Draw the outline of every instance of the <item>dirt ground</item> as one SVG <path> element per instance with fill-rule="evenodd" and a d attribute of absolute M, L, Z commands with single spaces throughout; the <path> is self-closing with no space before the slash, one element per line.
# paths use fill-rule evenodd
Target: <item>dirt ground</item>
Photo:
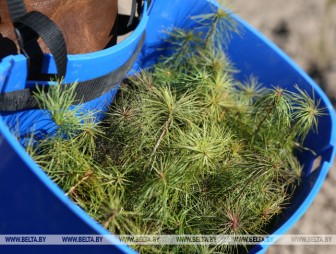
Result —
<path fill-rule="evenodd" d="M 327 93 L 332 102 L 336 105 L 336 0 L 273 0 L 269 1 L 261 0 L 231 0 L 228 5 L 240 16 L 263 33 L 280 47 L 314 79 Z M 336 234 L 336 160 L 321 190 L 311 206 L 305 214 L 287 234 Z M 272 254 L 278 253 L 285 254 L 289 253 L 302 254 L 315 254 L 319 253 L 328 254 L 336 253 L 336 246 L 271 246 L 267 253 Z"/>
<path fill-rule="evenodd" d="M 229 8 L 233 9 L 237 14 L 259 30 L 274 42 L 281 48 L 312 77 L 316 80 L 319 85 L 325 90 L 332 102 L 336 105 L 336 0 L 273 0 L 269 1 L 263 0 L 227 0 Z M 321 190 L 311 206 L 305 214 L 287 234 L 336 234 L 336 162 L 335 162 Z M 272 254 L 278 253 L 285 254 L 289 253 L 304 254 L 315 254 L 319 253 L 328 254 L 336 253 L 336 246 L 271 246 L 267 253 Z M 125 11 L 131 0 L 122 0 L 120 8 Z"/>

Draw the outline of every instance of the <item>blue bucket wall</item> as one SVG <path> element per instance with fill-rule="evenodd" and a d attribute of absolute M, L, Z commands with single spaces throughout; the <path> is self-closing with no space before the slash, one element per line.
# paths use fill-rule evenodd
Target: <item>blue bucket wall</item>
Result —
<path fill-rule="evenodd" d="M 5 113 L 0 120 L 0 151 L 1 155 L 0 174 L 0 234 L 109 234 L 103 227 L 90 218 L 87 214 L 71 202 L 64 194 L 43 172 L 26 153 L 7 128 L 4 122 L 11 126 L 20 121 L 18 133 L 23 136 L 33 130 L 40 131 L 42 135 L 50 129 L 50 120 L 41 118 L 41 111 L 32 112 Z M 319 119 L 319 132 L 309 134 L 305 145 L 316 152 L 322 159 L 320 166 L 311 175 L 310 170 L 315 157 L 312 153 L 306 152 L 298 155 L 301 162 L 305 165 L 304 170 L 305 174 L 300 188 L 297 192 L 290 207 L 280 219 L 272 233 L 276 235 L 281 235 L 287 232 L 304 213 L 308 208 L 320 189 L 335 155 L 336 131 L 335 125 L 336 121 L 334 110 L 329 100 L 319 87 L 294 63 L 280 50 L 262 35 L 238 17 L 234 16 L 242 26 L 242 35 L 234 36 L 228 48 L 228 54 L 236 68 L 241 71 L 235 77 L 242 80 L 252 74 L 258 77 L 265 86 L 275 85 L 292 90 L 295 83 L 310 93 L 314 92 L 316 99 L 321 99 L 322 106 L 326 106 L 328 114 Z M 216 11 L 216 3 L 212 1 L 198 0 L 173 0 L 169 1 L 159 0 L 154 0 L 148 13 L 149 17 L 146 30 L 146 40 L 142 51 L 133 69 L 135 71 L 141 68 L 150 66 L 157 62 L 161 52 L 156 49 L 164 44 L 163 40 L 165 36 L 161 31 L 175 26 L 186 29 L 191 29 L 197 25 L 189 19 L 192 16 Z M 127 246 L 72 246 L 42 247 L 32 246 L 28 248 L 0 249 L 0 253 L 25 253 L 35 251 L 50 253 L 86 253 L 95 251 L 97 253 L 115 253 L 119 252 L 134 253 Z M 31 85 L 25 83 L 25 73 L 23 67 L 18 67 L 12 63 L 26 60 L 21 56 L 14 56 L 0 63 L 0 88 L 2 92 L 20 88 Z M 78 73 L 74 72 L 69 79 L 76 75 L 80 75 L 85 81 L 90 70 L 104 72 L 106 64 L 118 63 L 124 55 L 120 52 L 132 51 L 130 47 L 140 33 L 140 27 L 132 35 L 122 43 L 112 48 L 116 53 L 116 60 L 108 58 L 99 63 L 98 67 L 88 66 Z M 114 98 L 115 90 L 104 97 L 84 105 L 89 108 L 103 109 Z M 69 61 L 79 56 L 83 65 L 92 58 L 101 56 L 105 52 L 99 52 L 78 56 L 70 56 Z M 4 78 L 14 71 L 21 81 L 14 85 Z M 262 243 L 251 250 L 251 253 L 264 253 L 269 245 Z M 46 69 L 51 72 L 56 71 L 52 60 L 46 59 Z"/>

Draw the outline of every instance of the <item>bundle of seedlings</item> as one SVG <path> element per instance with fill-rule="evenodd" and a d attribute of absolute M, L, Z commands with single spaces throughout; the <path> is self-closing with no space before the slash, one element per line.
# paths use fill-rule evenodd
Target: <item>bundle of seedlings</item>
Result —
<path fill-rule="evenodd" d="M 75 203 L 115 235 L 164 235 L 179 234 L 246 235 L 267 234 L 273 220 L 287 207 L 294 191 L 300 183 L 302 168 L 295 155 L 303 148 L 303 142 L 309 132 L 317 130 L 318 119 L 323 113 L 318 100 L 295 85 L 295 92 L 278 87 L 264 88 L 254 76 L 242 83 L 234 79 L 235 70 L 226 55 L 225 48 L 230 32 L 237 31 L 238 27 L 221 6 L 216 13 L 193 17 L 199 27 L 187 31 L 176 27 L 169 31 L 167 42 L 169 54 L 161 58 L 158 64 L 135 75 L 121 85 L 118 95 L 102 123 L 95 123 L 95 112 L 85 110 L 79 106 L 70 107 L 74 99 L 74 86 L 60 93 L 60 86 L 56 85 L 46 94 L 41 90 L 35 95 L 40 105 L 54 121 L 57 127 L 53 135 L 45 139 L 33 142 L 26 148 L 32 157 Z M 152 253 L 239 253 L 248 251 L 248 246 L 222 245 L 215 246 L 187 245 L 147 246 L 136 246 L 137 251 Z"/>

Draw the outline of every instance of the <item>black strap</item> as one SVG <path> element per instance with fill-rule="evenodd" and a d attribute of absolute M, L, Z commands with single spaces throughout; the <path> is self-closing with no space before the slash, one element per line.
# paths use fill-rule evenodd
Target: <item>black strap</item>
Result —
<path fill-rule="evenodd" d="M 40 72 L 42 65 L 43 57 L 43 53 L 37 41 L 40 36 L 42 39 L 52 54 L 53 54 L 57 69 L 57 76 L 60 78 L 65 76 L 67 65 L 67 51 L 65 41 L 62 33 L 58 26 L 44 14 L 35 11 L 27 12 L 23 0 L 7 0 L 8 8 L 14 24 L 15 30 L 22 53 L 27 57 L 28 61 L 29 77 L 27 78 L 35 79 Z"/>
<path fill-rule="evenodd" d="M 98 78 L 78 83 L 75 90 L 76 96 L 74 104 L 75 105 L 89 101 L 98 98 L 107 92 L 111 90 L 126 77 L 127 74 L 133 65 L 141 49 L 144 42 L 145 36 L 145 32 L 141 38 L 131 58 L 123 65 L 117 69 L 105 75 Z M 34 109 L 38 108 L 38 104 L 34 96 L 34 92 L 36 92 L 36 88 L 32 89 L 26 89 L 0 94 L 0 111 L 15 111 L 27 109 Z M 47 92 L 49 85 L 42 85 L 38 87 Z M 68 84 L 62 84 L 64 90 Z"/>
<path fill-rule="evenodd" d="M 18 39 L 21 49 L 31 63 L 29 73 L 31 76 L 28 78 L 35 78 L 31 75 L 39 75 L 43 58 L 43 53 L 37 42 L 38 36 L 42 39 L 49 49 L 54 59 L 57 70 L 57 76 L 60 78 L 65 77 L 67 65 L 67 51 L 65 41 L 62 33 L 58 26 L 46 16 L 40 12 L 32 11 L 19 18 L 14 24 Z"/>
<path fill-rule="evenodd" d="M 7 0 L 7 3 L 10 14 L 13 21 L 14 22 L 15 22 L 21 17 L 25 14 L 27 13 L 25 5 L 23 1 L 21 0 Z"/>

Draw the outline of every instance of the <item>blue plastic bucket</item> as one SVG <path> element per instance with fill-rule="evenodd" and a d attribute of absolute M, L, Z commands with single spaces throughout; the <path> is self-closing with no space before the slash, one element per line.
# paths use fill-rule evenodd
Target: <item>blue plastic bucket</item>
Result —
<path fill-rule="evenodd" d="M 40 117 L 40 110 L 3 113 L 0 119 L 0 208 L 0 234 L 37 234 L 44 235 L 48 234 L 77 235 L 83 234 L 100 235 L 111 234 L 67 198 L 62 190 L 48 178 L 45 174 L 27 154 L 6 126 L 19 122 L 19 134 L 24 135 L 34 130 L 42 135 L 50 129 L 50 122 Z M 241 26 L 242 32 L 240 36 L 234 35 L 228 48 L 229 57 L 240 72 L 235 75 L 237 79 L 242 80 L 251 75 L 257 76 L 265 86 L 276 85 L 291 90 L 297 84 L 308 92 L 314 92 L 316 100 L 321 99 L 321 105 L 327 108 L 328 114 L 319 118 L 319 133 L 310 132 L 304 145 L 316 152 L 316 156 L 307 151 L 299 155 L 299 160 L 304 166 L 305 174 L 290 206 L 281 217 L 272 234 L 277 235 L 285 234 L 306 211 L 317 194 L 323 183 L 335 155 L 336 131 L 336 119 L 334 110 L 331 103 L 316 83 L 277 47 L 249 25 L 238 17 L 233 16 Z M 112 50 L 116 56 L 112 59 L 108 57 L 98 61 L 107 51 L 102 51 L 83 55 L 69 56 L 69 63 L 76 58 L 81 64 L 73 66 L 75 71 L 67 74 L 70 81 L 74 76 L 81 80 L 86 80 L 93 71 L 103 75 L 105 66 L 112 64 L 121 65 L 139 38 L 142 30 L 146 27 L 146 39 L 142 50 L 134 66 L 133 71 L 152 65 L 157 62 L 161 52 L 156 49 L 165 42 L 163 30 L 174 26 L 186 29 L 192 28 L 197 25 L 189 18 L 192 16 L 216 11 L 217 6 L 214 1 L 174 0 L 169 1 L 154 0 L 148 11 L 137 28 L 131 36 L 124 41 L 108 50 Z M 129 246 L 118 245 L 106 245 L 86 246 L 82 245 L 64 246 L 0 246 L 0 253 L 135 253 Z M 25 81 L 26 75 L 25 59 L 22 55 L 7 57 L 0 64 L 0 86 L 1 92 L 13 91 L 31 85 Z M 105 109 L 114 97 L 116 89 L 100 98 L 85 104 L 87 108 Z M 269 245 L 261 243 L 252 249 L 250 253 L 264 253 Z M 311 173 L 313 162 L 317 157 L 321 157 L 321 164 Z M 49 70 L 56 71 L 51 56 L 50 60 L 46 66 Z"/>

